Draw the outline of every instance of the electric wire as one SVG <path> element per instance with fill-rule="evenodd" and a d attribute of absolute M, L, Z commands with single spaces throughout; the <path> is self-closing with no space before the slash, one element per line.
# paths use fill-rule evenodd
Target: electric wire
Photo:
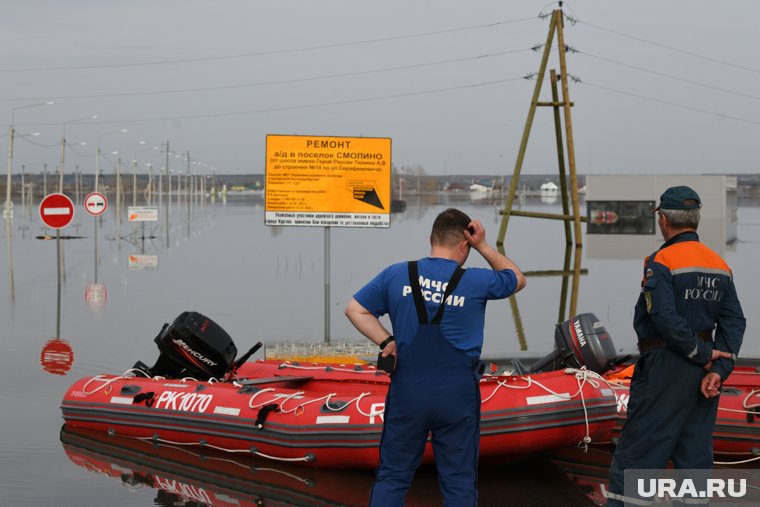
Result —
<path fill-rule="evenodd" d="M 66 147 L 79 156 L 85 158 L 87 158 L 95 156 L 95 153 L 88 154 L 84 154 L 80 152 L 71 145 L 66 144 Z"/>
<path fill-rule="evenodd" d="M 760 74 L 760 69 L 739 65 L 734 63 L 685 50 L 628 34 L 615 30 L 607 28 L 582 20 L 577 20 L 577 22 L 587 26 L 623 37 L 664 49 L 719 64 L 737 69 Z"/>
<path fill-rule="evenodd" d="M 582 84 L 599 89 L 628 96 L 657 103 L 677 108 L 699 113 L 706 114 L 725 119 L 732 120 L 754 125 L 760 125 L 760 121 L 755 121 L 748 119 L 694 107 L 675 103 L 652 97 L 641 95 L 634 93 L 591 83 L 587 81 L 580 81 Z"/>
<path fill-rule="evenodd" d="M 516 77 L 456 86 L 393 94 L 308 104 L 285 106 L 238 111 L 201 114 L 133 119 L 110 120 L 106 121 L 96 120 L 88 123 L 88 125 L 98 125 L 154 122 L 217 118 L 286 111 L 309 109 L 323 107 L 352 104 L 399 98 L 434 94 L 506 83 L 525 79 L 525 76 Z M 16 125 L 23 126 L 57 126 L 61 123 L 28 123 Z"/>
<path fill-rule="evenodd" d="M 58 101 L 63 100 L 107 98 L 155 95 L 215 91 L 298 83 L 364 75 L 405 70 L 478 60 L 518 53 L 531 51 L 531 47 L 513 50 L 483 54 L 474 56 L 414 64 L 404 65 L 359 71 L 289 79 L 285 79 L 217 86 L 135 92 L 131 92 L 73 95 L 52 96 L 48 98 Z M 0 97 L 0 101 L 25 101 L 38 100 L 38 97 Z"/>
<path fill-rule="evenodd" d="M 14 139 L 20 139 L 28 143 L 38 147 L 52 148 L 53 147 L 59 147 L 60 145 L 59 143 L 51 144 L 44 144 L 35 142 L 28 138 L 19 136 L 15 136 Z"/>
<path fill-rule="evenodd" d="M 632 69 L 673 80 L 679 81 L 704 88 L 755 100 L 760 100 L 760 96 L 743 93 L 728 89 L 710 85 L 657 71 L 636 66 L 593 54 L 583 51 L 576 51 L 578 54 L 616 65 Z"/>
<path fill-rule="evenodd" d="M 437 35 L 490 28 L 539 19 L 535 16 L 499 21 L 489 23 L 395 36 L 377 38 L 297 48 L 240 53 L 240 54 L 203 57 L 160 60 L 141 62 L 70 66 L 48 67 L 9 68 L 0 68 L 1 73 L 82 70 L 93 70 L 117 68 L 123 68 L 204 62 L 288 54 L 362 45 L 432 36 Z"/>

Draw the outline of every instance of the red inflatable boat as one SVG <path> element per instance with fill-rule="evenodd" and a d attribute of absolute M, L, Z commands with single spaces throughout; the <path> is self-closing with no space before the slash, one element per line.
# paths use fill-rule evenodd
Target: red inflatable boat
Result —
<path fill-rule="evenodd" d="M 529 371 L 534 372 L 568 369 L 587 369 L 587 375 L 604 384 L 614 392 L 618 401 L 619 420 L 607 440 L 614 441 L 619 434 L 625 421 L 629 392 L 628 388 L 633 371 L 632 356 L 619 357 L 610 337 L 603 326 L 593 314 L 580 314 L 556 326 L 555 333 L 555 351 L 534 363 Z M 713 435 L 716 464 L 742 464 L 760 460 L 760 369 L 758 360 L 739 359 L 740 363 L 722 386 L 715 428 Z M 514 369 L 521 370 L 519 365 Z"/>
<path fill-rule="evenodd" d="M 713 447 L 718 463 L 737 464 L 744 460 L 757 459 L 760 455 L 760 371 L 757 366 L 747 365 L 738 365 L 722 385 L 713 437 Z M 625 420 L 628 397 L 628 386 L 635 366 L 630 365 L 623 368 L 619 368 L 605 374 L 605 378 L 610 381 L 619 400 L 618 411 L 620 419 L 613 429 L 611 437 L 618 437 Z"/>
<path fill-rule="evenodd" d="M 320 467 L 376 467 L 389 377 L 370 365 L 298 364 L 259 360 L 241 365 L 234 381 L 209 381 L 151 378 L 133 373 L 122 376 L 103 375 L 82 379 L 69 388 L 63 399 L 62 412 L 67 425 L 174 444 L 189 444 Z M 485 376 L 480 384 L 482 397 L 481 456 L 484 460 L 501 461 L 527 457 L 543 451 L 600 439 L 608 435 L 617 418 L 615 394 L 605 385 L 588 381 L 584 373 L 558 371 L 526 376 Z M 432 462 L 432 450 L 427 446 L 424 462 Z"/>
<path fill-rule="evenodd" d="M 349 468 L 376 467 L 389 377 L 370 365 L 300 364 L 269 360 L 246 362 L 257 346 L 235 361 L 237 350 L 229 335 L 211 320 L 195 312 L 184 312 L 170 325 L 166 324 L 155 340 L 161 353 L 153 368 L 140 362 L 122 375 L 102 375 L 81 379 L 66 391 L 62 405 L 63 418 L 71 426 L 177 445 L 192 445 L 318 467 Z M 617 418 L 615 395 L 606 384 L 589 379 L 587 370 L 566 370 L 527 375 L 507 376 L 485 375 L 480 383 L 482 406 L 480 454 L 483 460 L 501 462 L 525 457 L 559 447 L 585 444 L 608 435 Z M 432 462 L 432 450 L 428 444 L 423 462 Z"/>

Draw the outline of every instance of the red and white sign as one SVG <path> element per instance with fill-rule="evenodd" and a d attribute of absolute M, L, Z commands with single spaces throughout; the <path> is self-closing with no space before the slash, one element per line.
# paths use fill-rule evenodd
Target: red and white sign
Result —
<path fill-rule="evenodd" d="M 91 283 L 86 285 L 85 292 L 85 302 L 94 306 L 97 306 L 105 304 L 107 300 L 107 290 L 104 284 L 97 283 Z"/>
<path fill-rule="evenodd" d="M 146 255 L 128 255 L 128 268 L 131 270 L 154 270 L 158 268 L 158 255 Z"/>
<path fill-rule="evenodd" d="M 94 192 L 87 195 L 84 200 L 84 208 L 86 212 L 93 216 L 98 216 L 104 213 L 107 208 L 107 201 L 106 196 L 98 192 Z"/>
<path fill-rule="evenodd" d="M 40 218 L 46 226 L 55 229 L 61 229 L 66 227 L 70 224 L 74 217 L 74 205 L 71 199 L 66 195 L 59 193 L 53 193 L 46 196 L 40 204 L 39 209 Z"/>
<path fill-rule="evenodd" d="M 71 368 L 74 360 L 74 355 L 71 347 L 66 341 L 56 338 L 48 341 L 43 348 L 41 352 L 40 360 L 43 370 L 49 373 L 59 375 L 66 375 Z"/>

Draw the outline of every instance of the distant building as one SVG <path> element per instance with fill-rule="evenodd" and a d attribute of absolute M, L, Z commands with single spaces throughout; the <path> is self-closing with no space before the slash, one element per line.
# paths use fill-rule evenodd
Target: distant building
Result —
<path fill-rule="evenodd" d="M 542 195 L 551 195 L 559 193 L 559 187 L 554 183 L 549 181 L 544 183 L 540 187 L 540 191 Z"/>
<path fill-rule="evenodd" d="M 590 227 L 592 222 L 609 224 L 611 233 L 625 220 L 631 209 L 637 208 L 641 224 L 645 218 L 650 223 L 649 234 L 636 233 L 586 234 L 587 251 L 590 258 L 643 258 L 659 248 L 663 241 L 656 228 L 656 217 L 651 213 L 664 189 L 672 186 L 689 185 L 699 194 L 703 204 L 698 232 L 700 240 L 720 254 L 731 248 L 737 239 L 737 211 L 738 205 L 737 178 L 733 176 L 717 175 L 586 175 L 586 204 Z M 619 223 L 609 219 L 613 210 Z"/>
<path fill-rule="evenodd" d="M 492 191 L 494 188 L 494 180 L 478 180 L 473 183 L 469 186 L 470 191 L 477 192 L 483 192 Z"/>
<path fill-rule="evenodd" d="M 459 182 L 451 182 L 446 185 L 444 189 L 446 191 L 461 191 L 465 190 L 465 185 Z"/>

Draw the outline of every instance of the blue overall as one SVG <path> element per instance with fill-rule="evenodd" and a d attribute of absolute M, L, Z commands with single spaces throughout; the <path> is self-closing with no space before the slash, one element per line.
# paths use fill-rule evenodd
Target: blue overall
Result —
<path fill-rule="evenodd" d="M 700 392 L 700 383 L 707 372 L 703 367 L 710 358 L 713 347 L 738 354 L 745 329 L 745 320 L 733 282 L 733 275 L 723 259 L 700 242 L 696 232 L 688 231 L 671 238 L 656 252 L 645 260 L 641 292 L 635 308 L 634 325 L 642 352 L 637 362 L 631 382 L 627 417 L 609 470 L 608 507 L 642 504 L 634 491 L 625 491 L 625 469 L 663 469 L 670 458 L 677 469 L 711 469 L 713 462 L 713 433 L 719 398 L 705 398 Z M 710 369 L 725 380 L 733 369 L 733 361 L 719 358 Z M 654 340 L 658 341 L 654 347 L 641 347 Z"/>
<path fill-rule="evenodd" d="M 713 459 L 712 434 L 717 411 L 719 398 L 705 398 L 700 391 L 700 383 L 706 371 L 667 347 L 642 353 L 636 365 L 631 383 L 625 426 L 616 448 L 609 472 L 609 490 L 608 507 L 635 505 L 638 500 L 634 491 L 626 492 L 624 486 L 624 470 L 629 469 L 663 469 L 671 458 L 675 468 L 708 469 L 712 467 Z"/>
<path fill-rule="evenodd" d="M 419 330 L 409 345 L 400 347 L 397 353 L 397 364 L 386 400 L 384 423 L 380 447 L 380 460 L 371 493 L 370 506 L 402 506 L 416 470 L 420 464 L 427 439 L 430 434 L 439 478 L 439 486 L 446 506 L 477 506 L 477 465 L 479 446 L 480 400 L 478 360 L 454 348 L 444 337 L 440 329 L 446 299 L 453 290 L 464 272 L 461 268 L 457 269 L 449 282 L 440 306 L 434 318 L 429 322 L 420 288 L 416 262 L 409 262 L 410 281 L 419 320 Z"/>

